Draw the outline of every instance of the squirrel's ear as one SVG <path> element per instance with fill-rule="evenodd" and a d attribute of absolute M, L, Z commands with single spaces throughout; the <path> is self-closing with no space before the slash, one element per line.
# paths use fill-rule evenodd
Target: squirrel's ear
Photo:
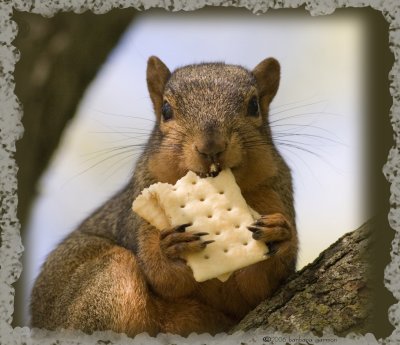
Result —
<path fill-rule="evenodd" d="M 256 78 L 260 101 L 262 104 L 267 106 L 271 102 L 275 95 L 277 91 L 279 86 L 280 76 L 280 67 L 279 63 L 276 59 L 272 58 L 267 58 L 262 61 L 254 68 L 252 72 L 255 77 Z"/>
<path fill-rule="evenodd" d="M 153 103 L 154 109 L 158 119 L 161 115 L 161 111 L 163 100 L 163 95 L 166 84 L 171 74 L 168 68 L 159 58 L 155 56 L 151 56 L 148 60 L 147 69 L 147 84 L 150 96 Z"/>

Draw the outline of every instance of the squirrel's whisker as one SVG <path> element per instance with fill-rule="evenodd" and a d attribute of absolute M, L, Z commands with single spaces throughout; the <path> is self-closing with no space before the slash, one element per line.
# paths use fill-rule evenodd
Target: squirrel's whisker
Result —
<path fill-rule="evenodd" d="M 293 107 L 286 109 L 281 110 L 276 112 L 273 110 L 284 107 L 284 105 L 283 105 L 276 107 L 271 108 L 271 110 L 269 114 L 269 116 L 275 116 L 282 113 L 297 109 L 322 103 L 326 103 L 328 101 L 324 100 L 320 100 L 322 101 L 317 101 L 312 103 L 308 103 L 306 104 Z M 290 104 L 291 103 L 287 104 L 290 105 Z M 292 104 L 294 104 L 293 102 Z"/>
<path fill-rule="evenodd" d="M 331 163 L 327 160 L 321 155 L 315 152 L 305 148 L 292 143 L 287 142 L 283 142 L 279 141 L 279 145 L 283 148 L 288 147 L 293 148 L 300 151 L 305 152 L 320 159 L 326 164 L 328 165 L 337 172 L 340 173 L 340 171 Z"/>
<path fill-rule="evenodd" d="M 280 122 L 290 119 L 298 117 L 302 117 L 318 115 L 324 115 L 337 116 L 339 117 L 344 115 L 342 115 L 337 113 L 323 112 L 308 112 L 304 113 L 301 113 L 279 118 L 271 121 L 270 120 L 269 124 L 273 129 L 274 124 Z"/>
<path fill-rule="evenodd" d="M 343 143 L 336 140 L 321 136 L 312 134 L 302 133 L 278 133 L 273 136 L 274 138 L 291 137 L 304 137 L 316 140 L 320 140 L 329 142 L 334 144 L 339 145 L 347 146 L 347 145 Z"/>
<path fill-rule="evenodd" d="M 91 157 L 90 157 L 83 162 L 84 164 L 95 160 L 102 159 L 97 163 L 102 163 L 115 157 L 125 153 L 139 153 L 140 151 L 139 152 L 134 150 L 130 147 L 127 147 L 123 148 L 118 148 L 103 152 L 99 152 L 95 155 Z M 105 158 L 101 158 L 104 157 L 105 155 Z"/>
<path fill-rule="evenodd" d="M 150 118 L 141 117 L 137 116 L 124 114 L 111 112 L 107 112 L 97 109 L 93 109 L 93 108 L 91 109 L 97 112 L 106 115 L 110 116 L 125 117 L 131 119 L 136 119 L 148 121 L 153 123 L 157 122 L 156 121 Z"/>

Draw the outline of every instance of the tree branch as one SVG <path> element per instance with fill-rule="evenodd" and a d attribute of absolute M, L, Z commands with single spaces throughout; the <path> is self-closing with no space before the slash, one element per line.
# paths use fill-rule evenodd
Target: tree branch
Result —
<path fill-rule="evenodd" d="M 370 276 L 369 267 L 366 258 L 370 243 L 371 231 L 374 222 L 369 221 L 358 229 L 345 235 L 320 254 L 315 261 L 290 277 L 282 287 L 276 292 L 272 298 L 263 302 L 246 316 L 239 324 L 232 329 L 231 333 L 241 330 L 245 331 L 256 328 L 273 328 L 282 332 L 304 332 L 311 331 L 320 336 L 325 328 L 332 328 L 337 335 L 344 335 L 350 332 L 365 333 L 369 328 L 372 313 Z"/>

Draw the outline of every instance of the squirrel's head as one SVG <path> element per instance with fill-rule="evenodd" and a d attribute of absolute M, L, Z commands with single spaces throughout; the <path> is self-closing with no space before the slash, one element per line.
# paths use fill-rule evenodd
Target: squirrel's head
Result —
<path fill-rule="evenodd" d="M 251 71 L 239 66 L 220 63 L 204 63 L 177 68 L 172 74 L 159 58 L 153 56 L 148 59 L 147 76 L 147 84 L 156 115 L 156 126 L 151 139 L 152 143 L 150 151 L 149 168 L 151 172 L 158 181 L 173 183 L 191 170 L 202 176 L 216 174 L 224 168 L 231 168 L 241 189 L 251 189 L 267 178 L 275 175 L 277 169 L 274 160 L 274 149 L 268 123 L 268 115 L 269 105 L 278 90 L 280 75 L 280 65 L 274 58 L 265 59 Z"/>

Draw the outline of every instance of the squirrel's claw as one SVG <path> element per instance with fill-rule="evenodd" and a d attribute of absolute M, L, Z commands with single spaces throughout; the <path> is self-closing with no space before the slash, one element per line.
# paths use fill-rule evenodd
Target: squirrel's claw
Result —
<path fill-rule="evenodd" d="M 163 240 L 163 239 L 171 234 L 176 233 L 183 233 L 187 230 L 185 229 L 193 224 L 191 223 L 186 223 L 172 228 L 166 229 L 160 231 L 160 239 Z M 198 234 L 197 236 L 199 236 Z"/>
<path fill-rule="evenodd" d="M 161 250 L 165 255 L 171 259 L 182 259 L 183 254 L 191 252 L 202 251 L 206 246 L 215 241 L 202 241 L 201 237 L 210 234 L 206 232 L 200 232 L 196 233 L 186 232 L 186 228 L 192 224 L 188 223 L 169 229 L 162 230 L 160 233 L 160 246 Z"/>
<path fill-rule="evenodd" d="M 205 232 L 201 232 L 197 233 L 194 233 L 194 235 L 198 236 L 202 236 L 209 235 L 209 233 Z"/>
<path fill-rule="evenodd" d="M 205 247 L 209 244 L 215 242 L 215 240 L 210 240 L 202 242 L 203 247 Z"/>
<path fill-rule="evenodd" d="M 187 227 L 191 226 L 193 224 L 191 223 L 185 223 L 187 224 L 183 224 L 175 227 L 172 229 L 177 232 L 185 232 Z"/>

